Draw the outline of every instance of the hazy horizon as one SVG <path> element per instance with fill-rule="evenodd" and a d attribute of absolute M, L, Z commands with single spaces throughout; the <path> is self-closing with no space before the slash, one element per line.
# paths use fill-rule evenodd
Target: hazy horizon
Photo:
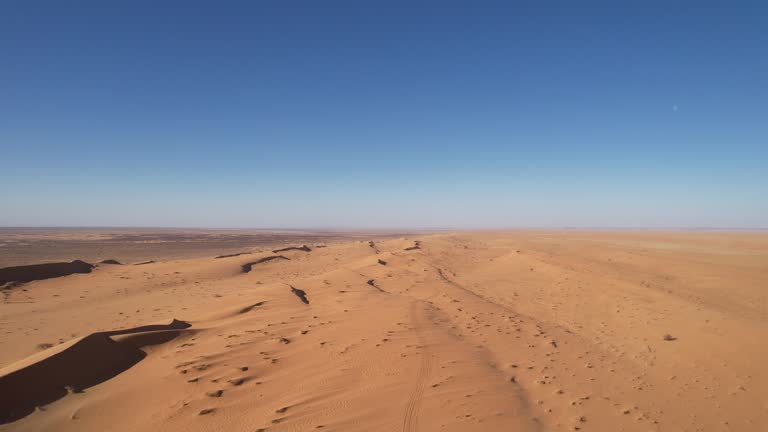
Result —
<path fill-rule="evenodd" d="M 90 1 L 69 4 L 58 2 L 9 2 L 0 7 L 0 88 L 0 226 L 149 227 L 348 229 L 685 228 L 765 229 L 768 218 L 768 144 L 768 55 L 768 6 L 759 3 L 651 2 L 628 6 L 602 2 L 558 3 L 486 2 L 474 7 L 458 2 L 315 3 L 231 2 L 216 5 L 193 1 L 109 3 Z"/>
<path fill-rule="evenodd" d="M 719 226 L 693 226 L 689 227 L 677 226 L 548 226 L 531 226 L 469 227 L 446 227 L 410 226 L 394 227 L 354 227 L 308 226 L 286 227 L 206 226 L 132 226 L 125 225 L 111 226 L 106 225 L 98 226 L 81 226 L 75 225 L 41 226 L 0 226 L 0 230 L 177 230 L 242 231 L 256 231 L 275 232 L 280 231 L 333 232 L 419 232 L 423 233 L 436 232 L 485 231 L 554 231 L 560 230 L 569 231 L 676 231 L 680 232 L 691 231 L 766 231 L 768 227 L 758 227 L 750 228 Z"/>

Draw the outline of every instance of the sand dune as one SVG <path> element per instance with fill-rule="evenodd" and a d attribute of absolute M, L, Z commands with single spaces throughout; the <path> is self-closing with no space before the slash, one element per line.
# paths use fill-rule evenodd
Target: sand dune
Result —
<path fill-rule="evenodd" d="M 92 272 L 30 282 L 7 291 L 0 322 L 0 430 L 50 430 L 307 431 L 466 431 L 515 430 L 672 431 L 676 430 L 753 431 L 768 429 L 768 377 L 760 362 L 768 353 L 768 293 L 768 233 L 580 232 L 489 232 L 432 235 L 408 239 L 347 242 L 308 250 L 286 247 L 277 255 L 265 253 L 167 261 L 141 266 L 97 266 Z"/>

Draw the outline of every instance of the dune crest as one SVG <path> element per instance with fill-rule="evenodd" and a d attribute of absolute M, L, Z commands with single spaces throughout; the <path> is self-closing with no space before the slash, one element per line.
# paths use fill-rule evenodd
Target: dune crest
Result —
<path fill-rule="evenodd" d="M 242 270 L 245 274 L 251 271 L 254 265 L 260 264 L 274 260 L 291 260 L 285 256 L 279 255 L 269 256 L 258 259 L 258 260 L 241 265 Z"/>
<path fill-rule="evenodd" d="M 310 252 L 311 248 L 306 245 L 299 246 L 301 247 L 294 246 L 277 249 L 272 251 L 274 253 L 278 253 L 288 251 L 295 251 L 293 250 L 299 251 Z"/>
<path fill-rule="evenodd" d="M 69 262 L 49 263 L 8 267 L 0 268 L 0 285 L 12 282 L 28 282 L 60 277 L 78 273 L 90 273 L 94 267 L 94 265 L 78 260 Z"/>

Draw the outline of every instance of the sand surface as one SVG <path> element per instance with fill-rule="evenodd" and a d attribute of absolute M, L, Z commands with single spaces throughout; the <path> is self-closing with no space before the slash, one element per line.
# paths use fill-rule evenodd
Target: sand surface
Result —
<path fill-rule="evenodd" d="M 522 231 L 438 234 L 369 241 L 338 241 L 321 248 L 297 238 L 294 246 L 310 245 L 311 250 L 254 250 L 246 255 L 158 260 L 148 265 L 98 265 L 92 272 L 30 282 L 3 291 L 0 314 L 0 431 L 501 431 L 768 431 L 768 232 L 639 232 Z"/>

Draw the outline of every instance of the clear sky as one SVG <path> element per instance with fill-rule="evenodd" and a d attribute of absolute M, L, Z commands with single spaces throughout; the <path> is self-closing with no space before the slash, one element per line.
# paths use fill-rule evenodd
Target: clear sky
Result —
<path fill-rule="evenodd" d="M 355 228 L 674 227 L 768 227 L 768 3 L 729 1 L 492 2 L 414 1 L 61 1 L 7 0 L 0 3 L 0 226 L 159 226 Z"/>

